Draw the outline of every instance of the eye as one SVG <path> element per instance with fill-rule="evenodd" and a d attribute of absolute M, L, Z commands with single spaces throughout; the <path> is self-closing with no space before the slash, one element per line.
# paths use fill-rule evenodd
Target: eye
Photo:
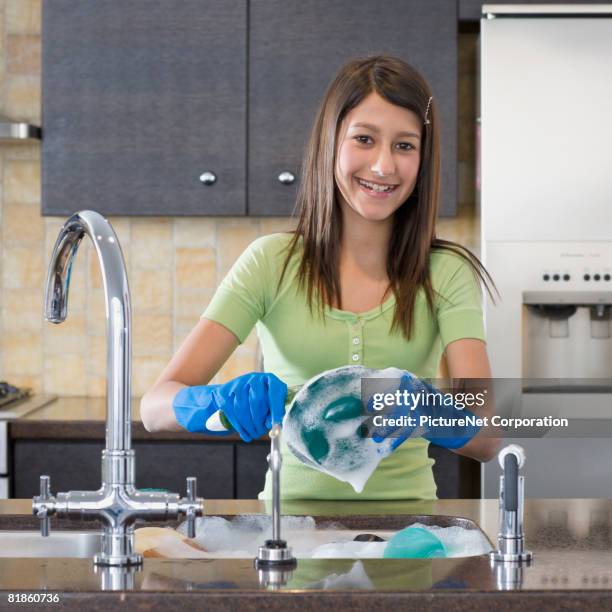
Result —
<path fill-rule="evenodd" d="M 398 144 L 398 146 L 401 150 L 405 151 L 416 150 L 416 147 L 411 143 L 407 142 L 403 142 Z"/>
<path fill-rule="evenodd" d="M 370 144 L 371 140 L 372 140 L 370 136 L 366 135 L 358 135 L 353 138 L 359 143 L 362 144 Z"/>

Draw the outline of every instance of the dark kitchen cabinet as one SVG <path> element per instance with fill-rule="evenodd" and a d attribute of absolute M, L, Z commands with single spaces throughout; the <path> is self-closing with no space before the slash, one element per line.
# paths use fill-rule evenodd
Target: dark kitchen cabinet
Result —
<path fill-rule="evenodd" d="M 43 75 L 42 214 L 63 215 L 89 208 L 108 215 L 242 215 L 246 213 L 245 191 L 246 109 L 246 44 L 247 0 L 106 0 L 102 2 L 83 2 L 79 0 L 46 0 L 43 5 Z M 206 172 L 216 175 L 216 183 L 207 186 L 199 179 Z"/>
<path fill-rule="evenodd" d="M 288 185 L 281 182 L 278 177 L 288 172 L 298 177 L 304 149 L 318 105 L 335 72 L 349 59 L 370 54 L 389 53 L 405 59 L 422 72 L 431 85 L 442 119 L 442 159 L 441 212 L 445 215 L 456 214 L 457 19 L 455 2 L 447 0 L 358 0 L 304 0 L 294 3 L 283 0 L 255 0 L 250 3 L 249 28 L 249 134 L 248 209 L 250 215 L 288 215 L 294 206 L 297 181 Z"/>
<path fill-rule="evenodd" d="M 171 440 L 135 439 L 132 444 L 136 458 L 136 487 L 141 488 L 163 488 L 181 494 L 185 493 L 185 480 L 187 476 L 196 476 L 198 480 L 198 494 L 206 499 L 255 499 L 264 486 L 267 467 L 267 456 L 270 450 L 269 443 L 263 440 L 247 444 L 237 440 L 224 442 L 195 440 Z M 45 474 L 50 476 L 52 493 L 80 490 L 98 490 L 101 482 L 101 453 L 104 447 L 104 440 L 74 437 L 50 438 L 24 437 L 23 431 L 19 437 L 10 440 L 12 484 L 11 497 L 27 499 L 39 494 L 39 476 Z M 433 473 L 439 498 L 478 498 L 480 494 L 480 464 L 472 459 L 458 455 L 446 449 L 429 445 L 429 456 L 434 459 Z"/>
<path fill-rule="evenodd" d="M 475 498 L 480 498 L 481 466 L 480 462 L 465 456 L 459 455 L 445 448 L 430 443 L 428 450 L 428 454 L 435 462 L 432 469 L 437 488 L 437 498 L 442 499 Z"/>
<path fill-rule="evenodd" d="M 265 477 L 268 465 L 267 461 L 267 457 L 270 452 L 270 447 L 269 443 L 259 443 L 242 444 L 237 444 L 235 448 L 236 452 L 235 464 L 236 484 L 236 499 L 248 499 L 257 498 L 259 492 L 263 490 L 265 482 Z"/>
<path fill-rule="evenodd" d="M 234 449 L 231 443 L 203 444 L 197 441 L 136 441 L 132 444 L 136 455 L 136 484 L 138 488 L 164 488 L 177 493 L 185 493 L 187 476 L 198 476 L 198 490 L 200 497 L 216 499 L 234 499 Z M 50 476 L 53 493 L 75 490 L 98 490 L 101 482 L 101 452 L 104 447 L 104 441 L 88 440 L 72 440 L 18 439 L 13 442 L 13 472 L 12 496 L 16 498 L 29 498 L 39 493 L 39 475 L 46 474 Z M 261 470 L 265 473 L 265 463 Z"/>
<path fill-rule="evenodd" d="M 455 0 L 358 0 L 304 0 L 298 3 L 275 0 L 109 0 L 92 4 L 76 0 L 45 0 L 43 7 L 43 116 L 42 183 L 43 214 L 63 215 L 88 207 L 109 215 L 291 215 L 304 147 L 318 104 L 333 74 L 348 58 L 374 53 L 394 53 L 414 64 L 430 81 L 442 119 L 442 215 L 453 215 L 456 207 L 457 6 Z M 214 172 L 216 182 L 205 185 L 200 178 Z"/>

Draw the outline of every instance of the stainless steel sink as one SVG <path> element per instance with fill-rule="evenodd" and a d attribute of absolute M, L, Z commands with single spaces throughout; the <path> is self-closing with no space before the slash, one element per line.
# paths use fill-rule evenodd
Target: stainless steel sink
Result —
<path fill-rule="evenodd" d="M 458 526 L 470 531 L 475 530 L 490 544 L 488 538 L 472 520 L 460 517 L 436 515 L 377 515 L 341 516 L 316 516 L 316 529 L 302 532 L 298 529 L 288 531 L 289 543 L 294 549 L 295 556 L 301 558 L 310 558 L 309 552 L 300 552 L 301 548 L 307 549 L 332 542 L 348 542 L 353 540 L 356 535 L 366 533 L 378 535 L 387 541 L 396 531 L 414 523 L 443 527 Z M 54 557 L 91 558 L 101 550 L 102 533 L 98 531 L 50 531 L 49 537 L 42 537 L 39 530 L 0 530 L 0 558 L 37 558 Z M 245 533 L 244 546 L 229 550 L 215 550 L 205 551 L 183 543 L 181 538 L 171 538 L 169 544 L 157 547 L 155 556 L 170 558 L 236 558 L 255 557 L 259 543 L 257 532 L 253 530 L 252 534 Z M 215 517 L 232 521 L 237 518 L 233 516 Z M 364 556 L 381 556 L 374 550 L 375 544 L 372 548 L 372 553 Z"/>
<path fill-rule="evenodd" d="M 0 558 L 68 557 L 77 558 L 91 558 L 101 550 L 101 532 L 95 531 L 51 531 L 48 537 L 42 537 L 39 531 L 13 530 L 15 531 L 0 531 Z"/>

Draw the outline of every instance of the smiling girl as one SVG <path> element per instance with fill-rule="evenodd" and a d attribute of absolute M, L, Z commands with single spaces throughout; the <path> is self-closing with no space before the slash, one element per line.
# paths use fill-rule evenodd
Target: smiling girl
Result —
<path fill-rule="evenodd" d="M 457 244 L 436 238 L 435 225 L 439 195 L 440 157 L 436 103 L 425 80 L 413 67 L 395 57 L 379 56 L 352 61 L 339 71 L 321 103 L 306 152 L 297 204 L 299 218 L 296 231 L 265 236 L 254 241 L 233 265 L 197 324 L 155 384 L 142 399 L 141 412 L 147 430 L 180 429 L 210 433 L 205 424 L 220 408 L 244 440 L 258 438 L 283 417 L 287 386 L 300 386 L 318 373 L 348 364 L 377 369 L 396 367 L 425 378 L 435 378 L 443 353 L 451 378 L 490 378 L 484 334 L 480 284 L 489 277 L 476 257 Z M 425 439 L 412 437 L 382 461 L 359 495 L 347 484 L 306 466 L 284 449 L 281 492 L 285 499 L 431 499 L 437 496 Z M 266 371 L 250 373 L 218 386 L 207 384 L 256 325 Z M 491 459 L 497 441 L 477 434 L 454 452 L 482 460 Z M 270 498 L 270 473 L 261 497 Z"/>

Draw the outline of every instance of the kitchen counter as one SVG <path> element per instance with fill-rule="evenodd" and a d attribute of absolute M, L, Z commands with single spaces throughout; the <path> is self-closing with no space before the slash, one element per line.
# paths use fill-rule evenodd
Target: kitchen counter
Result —
<path fill-rule="evenodd" d="M 9 403 L 0 408 L 0 421 L 14 420 L 24 418 L 31 413 L 39 410 L 45 406 L 51 404 L 57 399 L 57 395 L 43 394 L 35 394 Z"/>
<path fill-rule="evenodd" d="M 612 549 L 612 501 L 597 499 L 570 500 L 532 499 L 525 504 L 526 546 L 535 553 L 534 562 L 516 573 L 515 578 L 520 586 L 514 590 L 502 590 L 498 584 L 500 570 L 491 566 L 487 556 L 449 559 L 414 560 L 382 559 L 351 560 L 343 559 L 300 560 L 287 584 L 276 592 L 261 587 L 251 560 L 186 560 L 146 559 L 141 570 L 118 578 L 95 567 L 89 559 L 0 559 L 0 607 L 6 603 L 8 593 L 40 591 L 57 593 L 64 604 L 101 610 L 112 609 L 123 601 L 142 607 L 200 609 L 204 604 L 224 609 L 254 609 L 264 605 L 268 609 L 319 609 L 326 604 L 338 609 L 364 610 L 380 606 L 417 606 L 421 609 L 485 610 L 521 607 L 525 609 L 612 609 L 612 570 L 609 562 Z M 459 516 L 473 519 L 493 542 L 497 537 L 497 500 L 438 500 L 429 502 L 287 502 L 283 504 L 283 513 L 332 517 L 358 528 L 381 528 L 401 524 L 401 514 L 428 514 Z M 31 513 L 30 500 L 2 500 L 0 504 L 0 529 L 35 528 L 37 524 Z M 206 515 L 227 515 L 266 512 L 265 502 L 254 500 L 206 500 Z M 52 528 L 88 528 L 84 522 L 52 520 Z M 104 589 L 114 582 L 124 586 L 120 593 Z"/>

